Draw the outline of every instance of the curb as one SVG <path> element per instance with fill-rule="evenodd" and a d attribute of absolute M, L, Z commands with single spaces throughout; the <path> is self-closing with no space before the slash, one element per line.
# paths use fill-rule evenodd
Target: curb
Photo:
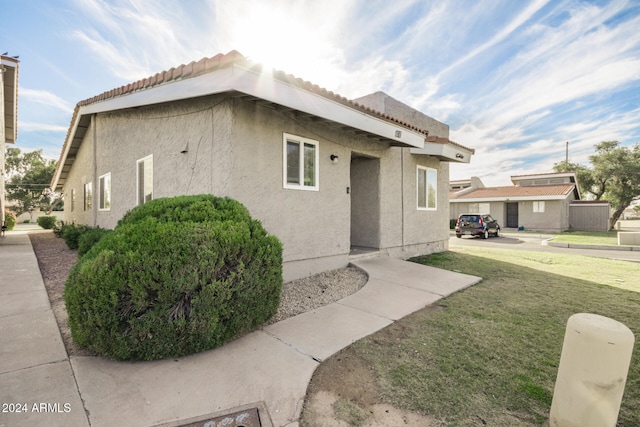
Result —
<path fill-rule="evenodd" d="M 585 249 L 598 249 L 602 250 L 623 251 L 640 251 L 640 246 L 622 246 L 600 245 L 588 245 L 584 244 L 562 243 L 552 242 L 551 239 L 542 242 L 542 245 L 562 248 Z"/>

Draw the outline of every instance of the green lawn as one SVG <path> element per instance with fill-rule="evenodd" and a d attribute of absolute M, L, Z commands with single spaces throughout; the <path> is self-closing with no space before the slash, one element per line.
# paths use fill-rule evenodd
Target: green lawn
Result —
<path fill-rule="evenodd" d="M 391 343 L 374 334 L 354 344 L 352 349 L 374 367 L 384 400 L 398 407 L 432 415 L 447 426 L 539 426 L 547 423 L 567 319 L 574 313 L 587 312 L 608 316 L 624 323 L 638 336 L 640 332 L 640 264 L 578 256 L 469 247 L 452 246 L 453 251 L 414 259 L 416 262 L 484 277 L 480 284 L 440 301 L 439 308 L 423 310 L 405 318 L 390 327 L 397 331 Z M 640 426 L 640 351 L 637 337 L 636 345 L 617 426 Z"/>
<path fill-rule="evenodd" d="M 560 243 L 583 244 L 590 245 L 588 244 L 599 245 L 609 245 L 618 246 L 617 231 L 613 230 L 605 232 L 581 231 L 568 231 L 557 234 L 553 241 Z"/>

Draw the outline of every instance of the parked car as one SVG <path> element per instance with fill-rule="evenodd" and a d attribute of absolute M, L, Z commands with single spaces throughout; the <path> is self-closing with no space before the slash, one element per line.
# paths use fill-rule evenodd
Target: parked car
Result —
<path fill-rule="evenodd" d="M 486 240 L 490 234 L 498 237 L 500 232 L 500 226 L 496 220 L 488 214 L 468 213 L 460 214 L 457 220 L 455 228 L 456 237 L 460 238 L 464 235 L 480 236 Z"/>

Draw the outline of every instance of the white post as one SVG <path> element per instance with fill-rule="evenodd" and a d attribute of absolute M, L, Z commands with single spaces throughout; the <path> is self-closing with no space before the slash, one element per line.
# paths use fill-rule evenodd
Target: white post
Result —
<path fill-rule="evenodd" d="M 623 324 L 612 319 L 594 314 L 580 313 L 570 317 L 567 323 L 563 346 L 550 414 L 550 427 L 615 427 L 625 386 L 635 339 L 633 333 Z"/>

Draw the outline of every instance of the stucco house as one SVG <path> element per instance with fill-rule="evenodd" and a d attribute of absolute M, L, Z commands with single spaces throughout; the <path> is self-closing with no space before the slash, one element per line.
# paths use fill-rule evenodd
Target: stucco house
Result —
<path fill-rule="evenodd" d="M 468 162 L 474 151 L 449 140 L 449 127 L 380 92 L 352 101 L 283 72 L 268 70 L 233 51 L 174 68 L 83 101 L 76 105 L 52 183 L 53 190 L 64 193 L 66 220 L 112 229 L 127 210 L 154 198 L 203 193 L 232 197 L 244 204 L 263 225 L 283 242 L 284 279 L 289 280 L 348 265 L 354 247 L 401 258 L 448 249 L 448 192 L 449 162 Z"/>
<path fill-rule="evenodd" d="M 565 173 L 549 173 L 511 176 L 512 186 L 486 187 L 478 177 L 467 180 L 450 181 L 450 201 L 451 217 L 455 218 L 461 213 L 471 212 L 490 213 L 503 228 L 523 228 L 529 230 L 556 232 L 572 229 L 581 230 L 608 230 L 609 203 L 600 201 L 582 201 L 576 174 L 572 172 Z"/>
<path fill-rule="evenodd" d="M 6 144 L 15 144 L 17 137 L 17 119 L 18 77 L 19 61 L 15 58 L 4 55 L 0 55 L 0 225 L 4 225 L 5 218 L 6 198 L 4 172 L 5 174 L 5 160 Z"/>

